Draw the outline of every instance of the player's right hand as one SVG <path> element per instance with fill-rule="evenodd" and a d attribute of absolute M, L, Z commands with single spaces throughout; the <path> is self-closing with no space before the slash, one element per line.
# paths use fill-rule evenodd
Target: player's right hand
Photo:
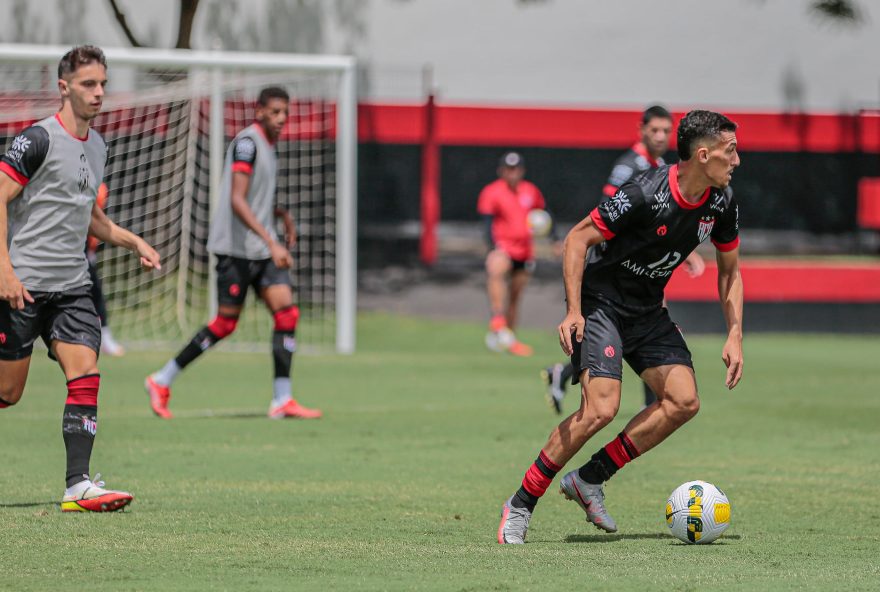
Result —
<path fill-rule="evenodd" d="M 558 330 L 560 345 L 564 353 L 570 356 L 573 352 L 573 339 L 579 343 L 583 340 L 585 321 L 584 317 L 578 312 L 569 312 L 559 325 Z"/>
<path fill-rule="evenodd" d="M 34 299 L 20 282 L 11 269 L 7 269 L 0 272 L 0 300 L 6 301 L 10 303 L 10 307 L 14 310 L 23 310 L 25 307 L 25 303 L 33 303 Z"/>
<path fill-rule="evenodd" d="M 292 255 L 285 247 L 278 243 L 273 241 L 270 245 L 270 254 L 274 264 L 281 269 L 289 269 L 293 264 Z"/>

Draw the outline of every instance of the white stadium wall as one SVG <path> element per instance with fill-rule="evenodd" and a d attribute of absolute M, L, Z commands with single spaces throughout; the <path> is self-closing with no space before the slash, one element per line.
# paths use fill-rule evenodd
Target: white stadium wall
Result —
<path fill-rule="evenodd" d="M 807 0 L 735 0 L 727 2 L 701 2 L 694 0 L 592 2 L 581 0 L 361 0 L 346 2 L 303 2 L 294 14 L 280 14 L 279 3 L 264 1 L 202 0 L 193 35 L 193 47 L 334 53 L 353 52 L 366 67 L 361 90 L 372 100 L 415 99 L 421 95 L 420 69 L 428 63 L 432 68 L 434 82 L 443 101 L 471 103 L 606 106 L 637 108 L 648 102 L 660 101 L 675 107 L 699 105 L 748 110 L 848 111 L 880 102 L 880 8 L 874 1 L 856 0 L 865 19 L 856 27 L 825 22 L 810 12 Z M 108 46 L 128 45 L 104 0 L 14 0 L 0 4 L 0 34 L 4 42 L 55 43 L 91 42 Z M 135 34 L 160 48 L 173 45 L 176 34 L 177 0 L 119 1 Z"/>

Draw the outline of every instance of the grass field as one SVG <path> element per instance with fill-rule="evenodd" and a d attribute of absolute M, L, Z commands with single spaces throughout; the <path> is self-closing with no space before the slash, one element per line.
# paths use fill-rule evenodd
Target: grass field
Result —
<path fill-rule="evenodd" d="M 213 352 L 188 370 L 175 385 L 175 421 L 163 422 L 150 415 L 141 387 L 144 374 L 164 361 L 168 354 L 150 353 L 104 360 L 98 441 L 91 468 L 102 472 L 110 487 L 128 488 L 137 496 L 129 512 L 104 515 L 65 515 L 58 510 L 64 466 L 59 419 L 64 396 L 62 375 L 42 354 L 35 358 L 23 403 L 0 413 L 3 491 L 0 501 L 0 590 L 553 590 L 857 590 L 880 589 L 880 394 L 880 346 L 877 339 L 827 336 L 748 336 L 744 382 L 733 392 L 724 391 L 720 336 L 690 337 L 704 404 L 698 417 L 663 445 L 621 471 L 607 486 L 609 508 L 621 527 L 617 535 L 602 534 L 585 523 L 579 509 L 556 494 L 555 483 L 537 508 L 526 546 L 500 546 L 494 541 L 499 512 L 558 419 L 544 404 L 538 377 L 540 365 L 560 358 L 552 333 L 526 333 L 538 351 L 531 361 L 495 356 L 482 349 L 483 326 L 366 315 L 359 320 L 359 353 L 352 357 L 300 357 L 295 364 L 294 384 L 303 403 L 323 407 L 325 418 L 315 422 L 266 421 L 270 364 L 266 355 Z M 666 496 L 678 484 L 697 477 L 720 485 L 732 500 L 733 522 L 725 537 L 711 546 L 685 546 L 667 535 L 663 513 Z M 570 464 L 574 466 L 613 436 L 639 407 L 640 385 L 628 374 L 620 416 Z"/>

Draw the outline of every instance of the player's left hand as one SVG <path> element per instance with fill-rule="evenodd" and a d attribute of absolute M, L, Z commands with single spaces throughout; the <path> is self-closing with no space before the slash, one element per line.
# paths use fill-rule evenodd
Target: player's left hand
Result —
<path fill-rule="evenodd" d="M 743 371 L 743 361 L 742 338 L 731 334 L 728 338 L 722 351 L 722 359 L 727 368 L 727 374 L 725 383 L 728 389 L 732 389 L 737 385 L 741 378 Z"/>
<path fill-rule="evenodd" d="M 695 278 L 699 277 L 704 273 L 706 266 L 705 262 L 701 256 L 694 251 L 685 261 L 684 263 L 686 271 L 691 278 Z"/>
<path fill-rule="evenodd" d="M 145 269 L 152 269 L 161 270 L 160 255 L 148 244 L 144 240 L 139 240 L 137 248 L 137 253 L 140 257 L 140 262 Z"/>

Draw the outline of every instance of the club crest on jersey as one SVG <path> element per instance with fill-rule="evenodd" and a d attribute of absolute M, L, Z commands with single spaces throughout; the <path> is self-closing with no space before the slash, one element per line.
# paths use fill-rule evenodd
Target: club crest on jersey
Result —
<path fill-rule="evenodd" d="M 712 216 L 703 216 L 700 220 L 698 226 L 698 238 L 700 243 L 704 242 L 710 235 L 713 228 L 716 219 Z"/>
<path fill-rule="evenodd" d="M 624 191 L 618 191 L 611 200 L 602 204 L 610 221 L 615 221 L 632 207 L 628 197 Z"/>
<path fill-rule="evenodd" d="M 85 192 L 88 188 L 90 184 L 90 173 L 87 161 L 85 156 L 83 153 L 80 157 L 81 164 L 78 173 L 78 184 L 80 192 Z"/>

